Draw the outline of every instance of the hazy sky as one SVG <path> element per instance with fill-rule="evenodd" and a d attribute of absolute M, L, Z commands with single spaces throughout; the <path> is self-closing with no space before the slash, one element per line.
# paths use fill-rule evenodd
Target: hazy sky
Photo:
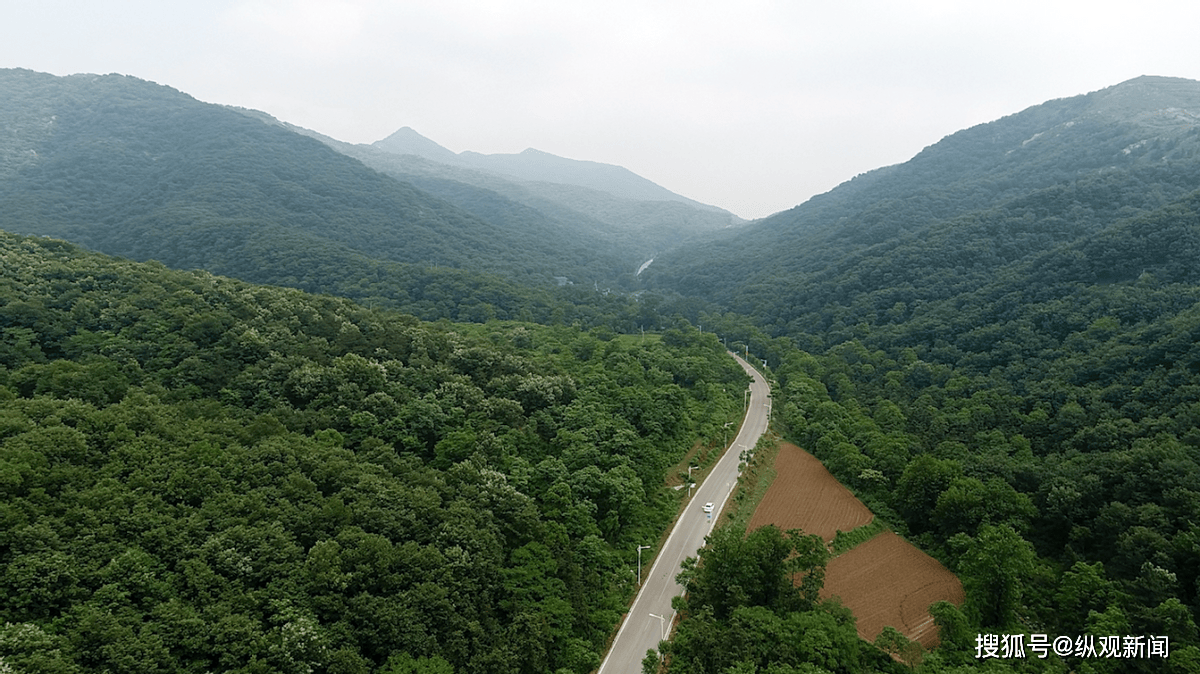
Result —
<path fill-rule="evenodd" d="M 120 72 L 174 87 L 204 101 L 254 108 L 345 141 L 370 143 L 406 125 L 454 151 L 517 152 L 531 146 L 557 155 L 622 165 L 673 191 L 751 218 L 789 208 L 864 171 L 901 162 L 950 133 L 1048 100 L 1094 91 L 1146 73 L 1200 79 L 1200 2 L 1179 2 L 943 1 L 580 1 L 212 0 L 179 2 L 172 0 L 0 0 L 0 65 L 60 74 Z"/>

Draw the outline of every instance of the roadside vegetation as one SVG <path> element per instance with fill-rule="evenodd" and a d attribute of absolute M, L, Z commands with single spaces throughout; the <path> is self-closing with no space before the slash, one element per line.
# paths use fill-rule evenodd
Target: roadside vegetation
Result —
<path fill-rule="evenodd" d="M 0 318 L 5 324 L 0 355 L 0 659 L 15 671 L 206 672 L 586 672 L 592 669 L 634 588 L 635 545 L 656 539 L 674 517 L 679 495 L 663 487 L 668 470 L 696 445 L 720 441 L 720 420 L 736 415 L 747 377 L 711 335 L 684 328 L 645 340 L 522 323 L 434 324 L 328 297 L 107 258 L 59 241 L 0 235 Z"/>

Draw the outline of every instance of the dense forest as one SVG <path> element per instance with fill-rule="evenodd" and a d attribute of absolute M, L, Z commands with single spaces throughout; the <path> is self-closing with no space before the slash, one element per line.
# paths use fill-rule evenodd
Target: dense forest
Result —
<path fill-rule="evenodd" d="M 61 237 L 106 253 L 141 260 L 154 259 L 176 268 L 198 268 L 260 282 L 283 284 L 271 265 L 260 264 L 265 254 L 287 258 L 290 270 L 303 269 L 312 251 L 328 248 L 365 259 L 499 274 L 535 286 L 553 285 L 557 275 L 579 283 L 609 282 L 635 270 L 641 260 L 588 233 L 537 220 L 520 222 L 485 220 L 409 184 L 377 172 L 319 142 L 234 109 L 205 104 L 175 90 L 121 75 L 56 77 L 19 70 L 0 70 L 0 112 L 12 132 L 0 141 L 0 228 L 7 231 Z"/>
<path fill-rule="evenodd" d="M 835 601 L 818 601 L 829 552 L 820 537 L 798 531 L 780 532 L 773 524 L 748 532 L 732 527 L 719 528 L 711 535 L 698 563 L 686 564 L 679 577 L 688 592 L 675 603 L 682 617 L 676 635 L 663 647 L 664 667 L 670 673 L 719 672 L 731 674 L 788 674 L 904 672 L 900 664 L 892 660 L 886 650 L 859 639 L 853 614 Z M 649 653 L 644 663 L 644 672 L 658 672 L 661 664 Z"/>
<path fill-rule="evenodd" d="M 810 451 L 890 525 L 938 557 L 962 579 L 968 597 L 959 620 L 973 634 L 1168 635 L 1171 649 L 1168 661 L 1079 658 L 992 662 L 975 661 L 975 642 L 943 634 L 944 647 L 926 657 L 920 671 L 936 672 L 967 665 L 1095 672 L 1200 671 L 1200 429 L 1200 292 L 1195 263 L 1200 231 L 1200 162 L 1196 116 L 1184 110 L 1130 113 L 1134 122 L 1106 123 L 1114 108 L 1126 110 L 1131 94 L 1166 84 L 1164 96 L 1185 84 L 1142 79 L 1097 94 L 1056 102 L 953 136 L 909 163 L 863 177 L 746 235 L 771 240 L 756 276 L 730 289 L 732 306 L 748 312 L 700 311 L 692 318 L 731 338 L 743 339 L 770 363 L 779 384 L 779 420 L 789 437 Z M 1053 151 L 1031 163 L 1006 165 L 1015 153 L 1044 140 Z M 1188 83 L 1184 104 L 1200 101 L 1200 84 Z M 1040 132 L 1048 135 L 1007 146 L 994 139 L 1029 139 Z M 689 276 L 691 285 L 711 293 L 714 286 Z M 838 213 L 836 223 L 820 219 L 820 209 Z M 980 140 L 973 166 L 968 151 L 972 139 Z M 710 276 L 728 268 L 709 258 Z M 1155 122 L 1150 142 L 1143 142 L 1148 118 Z M 662 281 L 672 271 L 655 263 Z M 1145 105 L 1166 105 L 1150 94 Z M 802 260 L 777 260 L 792 251 Z"/>
<path fill-rule="evenodd" d="M 1021 672 L 1200 672 L 1200 155 L 1200 83 L 1144 77 L 1085 96 L 1061 99 L 951 135 L 904 164 L 872 171 L 782 214 L 666 253 L 636 279 L 630 271 L 648 238 L 613 223 L 640 215 L 572 188 L 505 184 L 403 159 L 372 168 L 260 115 L 201 104 L 176 91 L 123 76 L 55 78 L 22 71 L 0 72 L 0 114 L 11 133 L 0 140 L 0 229 L 66 238 L 0 236 L 0 671 L 591 672 L 631 595 L 635 548 L 667 529 L 679 500 L 668 488 L 693 449 L 719 446 L 723 424 L 738 419 L 745 376 L 722 347 L 745 348 L 765 361 L 774 384 L 776 430 L 815 454 L 889 526 L 937 557 L 963 580 L 967 603 L 934 607 L 943 646 L 918 654 L 894 630 L 874 645 L 858 640 L 848 611 L 817 599 L 826 556 L 803 532 L 719 530 L 680 578 L 690 590 L 661 668 L 673 674 L 1017 671 Z M 976 634 L 1167 636 L 1169 659 L 976 659 Z M 142 261 L 105 258 L 76 244 Z"/>
<path fill-rule="evenodd" d="M 676 512 L 678 493 L 663 488 L 668 470 L 698 444 L 719 444 L 721 423 L 736 419 L 746 376 L 715 339 L 685 325 L 645 339 L 521 323 L 431 324 L 337 299 L 100 257 L 57 240 L 3 236 L 0 317 L 5 327 L 0 354 L 0 438 L 0 653 L 12 671 L 477 672 L 586 672 L 593 668 L 632 590 L 634 546 L 657 538 Z"/>

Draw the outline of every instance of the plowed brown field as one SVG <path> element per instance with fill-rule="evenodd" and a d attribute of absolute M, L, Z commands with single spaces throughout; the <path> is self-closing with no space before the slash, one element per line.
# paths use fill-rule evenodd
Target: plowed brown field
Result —
<path fill-rule="evenodd" d="M 766 524 L 774 524 L 782 530 L 800 529 L 809 534 L 816 534 L 827 542 L 832 541 L 837 530 L 848 532 L 873 520 L 873 514 L 813 456 L 796 446 L 788 443 L 781 443 L 774 465 L 776 476 L 752 516 L 748 526 L 750 531 Z"/>
<path fill-rule="evenodd" d="M 860 638 L 873 641 L 885 626 L 891 626 L 928 649 L 938 645 L 938 633 L 927 610 L 930 604 L 943 599 L 961 606 L 965 598 L 959 579 L 938 562 L 889 530 L 831 560 L 827 567 L 823 597 L 837 596 L 856 616 Z M 751 517 L 749 529 L 773 523 L 784 530 L 797 528 L 831 542 L 837 530 L 848 531 L 870 522 L 874 516 L 851 492 L 838 482 L 816 458 L 794 445 L 782 443 L 774 465 L 776 476 Z"/>
<path fill-rule="evenodd" d="M 959 579 L 937 561 L 892 532 L 886 531 L 828 562 L 822 597 L 838 596 L 857 618 L 859 636 L 872 642 L 886 626 L 891 625 L 912 640 L 919 641 L 927 650 L 939 644 L 937 630 L 927 609 L 931 604 L 944 599 L 960 606 L 966 599 Z"/>

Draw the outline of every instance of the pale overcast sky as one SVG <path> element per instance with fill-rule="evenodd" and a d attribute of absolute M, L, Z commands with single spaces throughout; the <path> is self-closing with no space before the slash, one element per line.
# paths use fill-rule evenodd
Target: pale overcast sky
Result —
<path fill-rule="evenodd" d="M 1200 79 L 1200 2 L 950 1 L 704 1 L 440 0 L 436 2 L 373 0 L 37 0 L 0 0 L 0 67 L 20 67 L 57 74 L 118 72 L 168 85 L 204 101 L 260 109 L 289 122 L 350 142 L 370 143 L 405 125 L 453 150 L 511 154 L 531 146 L 560 156 L 619 164 L 673 191 L 751 219 L 784 210 L 865 171 L 903 161 L 952 132 L 1049 100 L 1093 91 L 1145 74 Z"/>

